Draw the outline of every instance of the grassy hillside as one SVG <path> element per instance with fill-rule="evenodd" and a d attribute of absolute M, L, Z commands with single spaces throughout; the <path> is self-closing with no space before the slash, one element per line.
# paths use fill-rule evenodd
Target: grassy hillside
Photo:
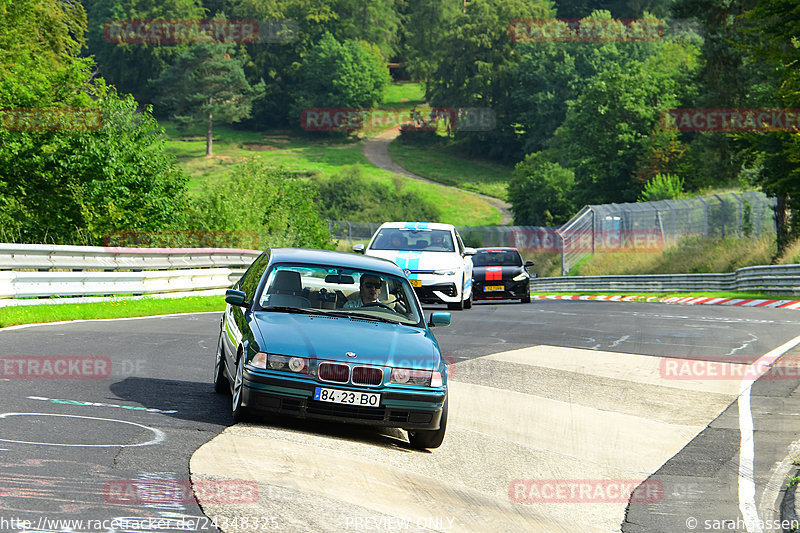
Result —
<path fill-rule="evenodd" d="M 438 143 L 426 145 L 403 141 L 399 139 L 392 143 L 389 148 L 390 156 L 401 166 L 418 175 L 440 183 L 453 186 L 505 200 L 507 199 L 507 184 L 514 168 L 485 160 L 470 157 L 459 149 L 459 145 L 443 139 Z"/>
<path fill-rule="evenodd" d="M 373 166 L 363 155 L 363 139 L 338 139 L 307 135 L 297 131 L 275 130 L 257 132 L 240 130 L 218 125 L 214 127 L 213 157 L 205 158 L 205 136 L 201 128 L 181 134 L 173 123 L 166 122 L 164 126 L 169 138 L 167 145 L 169 151 L 178 157 L 179 164 L 189 179 L 190 191 L 196 192 L 201 183 L 216 179 L 234 163 L 243 159 L 257 157 L 271 164 L 307 175 L 315 175 L 326 178 L 339 173 L 346 167 L 360 165 L 366 178 L 392 185 L 398 180 L 401 186 L 438 206 L 441 213 L 440 221 L 460 225 L 492 225 L 500 223 L 500 214 L 497 209 L 467 193 L 406 178 L 398 178 L 393 174 Z M 393 85 L 388 92 L 383 106 L 404 112 L 419 104 L 422 94 L 419 84 Z"/>
<path fill-rule="evenodd" d="M 600 253 L 587 257 L 571 270 L 570 275 L 618 275 L 641 274 L 718 273 L 731 272 L 741 267 L 772 264 L 777 249 L 774 236 L 764 236 L 757 237 L 728 237 L 716 239 L 708 239 L 696 237 L 688 237 L 659 252 L 626 252 Z M 561 263 L 559 254 L 539 254 L 531 257 L 537 264 L 537 271 L 540 276 L 560 276 Z M 800 241 L 798 241 L 782 256 L 774 262 L 780 264 L 800 263 Z"/>

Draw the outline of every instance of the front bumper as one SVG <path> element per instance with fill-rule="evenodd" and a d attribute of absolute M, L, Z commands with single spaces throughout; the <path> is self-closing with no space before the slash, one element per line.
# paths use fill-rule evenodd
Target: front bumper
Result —
<path fill-rule="evenodd" d="M 458 273 L 450 276 L 438 275 L 427 272 L 411 271 L 409 278 L 420 302 L 429 304 L 434 303 L 458 303 L 464 299 L 461 286 L 462 274 Z M 468 286 L 464 286 L 464 291 L 468 291 Z M 413 286 L 418 282 L 421 286 Z"/>
<path fill-rule="evenodd" d="M 517 282 L 510 280 L 496 281 L 473 281 L 473 300 L 502 299 L 523 299 L 530 296 L 530 287 L 529 280 L 525 280 Z M 486 287 L 496 287 L 501 285 L 504 289 L 500 291 L 492 290 L 487 292 Z"/>
<path fill-rule="evenodd" d="M 341 422 L 417 430 L 439 430 L 442 408 L 446 395 L 446 388 L 433 388 L 428 392 L 415 387 L 407 392 L 387 387 L 355 387 L 349 384 L 321 383 L 311 378 L 298 378 L 292 375 L 276 377 L 251 371 L 245 366 L 242 401 L 243 405 L 257 412 L 274 413 L 300 418 L 310 418 Z M 318 401 L 313 400 L 315 388 L 319 386 L 361 392 L 381 393 L 381 405 L 377 407 L 365 407 Z"/>

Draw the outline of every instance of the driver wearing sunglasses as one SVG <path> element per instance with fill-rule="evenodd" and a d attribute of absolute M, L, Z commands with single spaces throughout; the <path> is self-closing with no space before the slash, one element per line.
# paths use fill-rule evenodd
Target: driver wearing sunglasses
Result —
<path fill-rule="evenodd" d="M 370 274 L 363 274 L 360 279 L 360 288 L 359 297 L 355 299 L 347 301 L 342 308 L 346 309 L 359 308 L 373 302 L 377 302 L 381 286 L 381 279 L 377 276 Z"/>

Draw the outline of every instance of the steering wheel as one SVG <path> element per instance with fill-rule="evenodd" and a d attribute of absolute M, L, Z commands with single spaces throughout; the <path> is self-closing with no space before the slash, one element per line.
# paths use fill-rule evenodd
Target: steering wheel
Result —
<path fill-rule="evenodd" d="M 395 311 L 392 308 L 385 304 L 381 302 L 377 301 L 373 302 L 370 302 L 362 305 L 362 307 L 364 307 L 379 306 L 387 309 L 391 311 Z"/>

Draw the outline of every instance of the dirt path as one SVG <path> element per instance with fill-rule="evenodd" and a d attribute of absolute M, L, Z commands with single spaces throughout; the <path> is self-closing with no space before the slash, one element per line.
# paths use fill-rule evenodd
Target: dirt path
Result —
<path fill-rule="evenodd" d="M 399 128 L 385 131 L 374 137 L 365 140 L 363 152 L 366 158 L 373 164 L 381 169 L 413 179 L 454 189 L 476 196 L 499 210 L 501 214 L 501 220 L 500 225 L 509 225 L 513 219 L 510 209 L 510 204 L 502 200 L 485 195 L 442 184 L 410 172 L 393 161 L 389 154 L 388 148 L 390 143 L 399 135 Z"/>

